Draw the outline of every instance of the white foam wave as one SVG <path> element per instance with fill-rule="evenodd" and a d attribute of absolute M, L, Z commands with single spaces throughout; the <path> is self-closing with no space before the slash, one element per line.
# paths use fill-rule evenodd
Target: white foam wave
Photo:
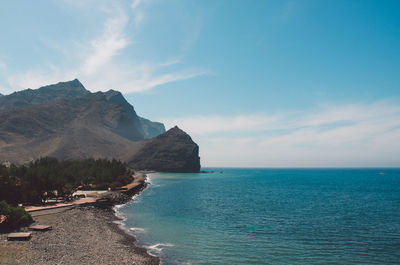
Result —
<path fill-rule="evenodd" d="M 143 232 L 147 231 L 143 228 L 136 227 L 132 227 L 128 229 L 131 231 L 138 232 Z"/>
<path fill-rule="evenodd" d="M 171 247 L 175 246 L 175 245 L 168 243 L 159 243 L 154 245 L 148 246 L 147 247 L 148 249 L 152 251 L 160 252 L 164 249 L 163 248 L 167 247 Z"/>
<path fill-rule="evenodd" d="M 126 214 L 125 216 L 120 210 L 120 208 L 124 205 L 116 205 L 113 207 L 114 213 L 114 215 L 119 219 L 121 220 L 119 221 L 115 221 L 115 223 L 119 223 L 124 222 L 127 220 Z M 120 207 L 117 207 L 118 206 Z"/>
<path fill-rule="evenodd" d="M 152 184 L 152 180 L 151 175 L 153 174 L 146 174 L 146 180 L 145 180 L 147 184 L 151 184 L 150 185 Z"/>
<path fill-rule="evenodd" d="M 135 194 L 132 198 L 130 202 L 126 203 L 129 204 L 133 203 L 133 204 L 137 203 L 141 201 L 141 197 L 140 194 Z"/>

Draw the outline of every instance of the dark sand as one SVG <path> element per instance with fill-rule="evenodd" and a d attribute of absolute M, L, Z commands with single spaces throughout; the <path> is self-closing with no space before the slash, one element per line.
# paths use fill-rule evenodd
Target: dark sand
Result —
<path fill-rule="evenodd" d="M 118 225 L 112 222 L 118 220 L 109 208 L 103 209 L 92 206 L 75 207 L 33 212 L 32 216 L 36 224 L 51 225 L 54 229 L 44 232 L 32 231 L 32 238 L 28 241 L 6 241 L 6 234 L 0 234 L 0 264 L 159 264 L 159 258 L 149 255 L 145 249 L 135 246 L 135 238 L 127 234 L 118 227 Z"/>

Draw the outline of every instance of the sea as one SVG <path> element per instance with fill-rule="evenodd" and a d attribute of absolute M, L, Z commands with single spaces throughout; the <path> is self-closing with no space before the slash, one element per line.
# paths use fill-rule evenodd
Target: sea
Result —
<path fill-rule="evenodd" d="M 117 208 L 117 214 L 124 217 L 122 225 L 137 237 L 138 245 L 147 248 L 149 253 L 160 257 L 163 264 L 361 264 L 400 264 L 400 169 L 254 169 L 206 168 L 207 173 L 189 174 L 161 173 L 149 174 L 149 187 L 130 202 Z"/>

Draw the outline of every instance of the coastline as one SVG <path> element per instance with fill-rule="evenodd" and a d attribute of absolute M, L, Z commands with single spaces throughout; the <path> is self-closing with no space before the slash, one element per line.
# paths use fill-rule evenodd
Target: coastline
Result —
<path fill-rule="evenodd" d="M 160 259 L 148 253 L 146 249 L 136 245 L 136 238 L 121 227 L 121 218 L 115 215 L 114 206 L 126 203 L 147 186 L 145 181 L 146 175 L 142 173 L 143 181 L 126 191 L 110 192 L 93 205 L 65 207 L 32 212 L 32 216 L 36 224 L 52 225 L 53 229 L 46 232 L 33 232 L 31 240 L 27 241 L 6 241 L 7 234 L 0 234 L 0 264 L 136 264 L 153 265 L 160 264 Z M 20 231 L 25 231 L 28 229 L 23 227 Z"/>

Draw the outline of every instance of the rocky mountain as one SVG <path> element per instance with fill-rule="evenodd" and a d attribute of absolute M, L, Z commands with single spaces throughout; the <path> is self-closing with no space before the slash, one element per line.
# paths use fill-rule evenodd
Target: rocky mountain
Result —
<path fill-rule="evenodd" d="M 35 90 L 31 89 L 27 89 L 22 91 L 15 92 L 9 95 L 0 98 L 0 112 L 24 107 L 32 105 L 40 104 L 61 99 L 75 99 L 91 93 L 85 89 L 78 79 L 76 79 L 68 82 L 61 82 L 56 84 L 45 86 Z"/>
<path fill-rule="evenodd" d="M 160 135 L 146 142 L 144 146 L 130 159 L 129 165 L 134 168 L 143 170 L 148 169 L 164 172 L 199 172 L 200 166 L 199 147 L 191 138 L 188 134 L 183 131 L 176 126 L 175 127 Z"/>
<path fill-rule="evenodd" d="M 138 116 L 133 107 L 125 99 L 120 92 L 112 90 L 105 92 L 90 93 L 77 79 L 71 81 L 43 87 L 35 90 L 29 89 L 7 95 L 0 98 L 0 161 L 9 161 L 17 163 L 25 163 L 44 156 L 50 156 L 62 159 L 101 158 L 116 158 L 128 162 L 133 168 L 140 161 L 138 153 L 151 155 L 146 149 L 150 147 L 156 153 L 155 146 L 148 145 L 154 140 L 147 140 L 162 134 L 166 131 L 162 123 L 154 122 Z M 167 142 L 171 144 L 171 137 L 166 137 L 164 142 L 160 141 L 160 148 L 164 147 Z M 175 171 L 181 171 L 186 165 L 177 163 Z M 147 157 L 143 155 L 141 158 L 147 161 Z M 131 162 L 132 158 L 135 158 L 135 162 Z M 165 135 L 171 135 L 168 131 Z M 187 139 L 188 143 L 192 140 Z"/>
<path fill-rule="evenodd" d="M 166 132 L 165 131 L 165 127 L 163 123 L 150 121 L 150 120 L 140 117 L 139 118 L 142 128 L 143 128 L 144 136 L 146 139 L 150 139 L 160 134 L 159 132 L 162 131 Z"/>
<path fill-rule="evenodd" d="M 39 105 L 60 100 L 73 100 L 83 98 L 91 98 L 92 93 L 85 89 L 78 79 L 66 82 L 60 82 L 56 84 L 45 86 L 35 90 L 29 89 L 13 93 L 9 95 L 0 98 L 0 112 L 10 111 L 35 105 Z M 148 139 L 165 132 L 164 126 L 159 126 L 160 123 L 150 121 L 144 122 L 136 113 L 132 105 L 128 103 L 120 92 L 114 90 L 110 90 L 104 93 L 98 92 L 94 94 L 104 94 L 105 100 L 112 104 L 122 107 L 125 113 L 124 117 L 125 125 L 122 120 L 121 123 L 115 130 L 119 130 L 119 134 L 124 136 L 131 140 L 137 141 L 138 140 Z M 129 127 L 130 131 L 126 131 L 124 127 Z"/>
<path fill-rule="evenodd" d="M 165 132 L 165 128 L 163 124 L 158 122 L 154 122 L 144 118 L 138 116 L 135 111 L 132 105 L 129 104 L 120 92 L 114 90 L 110 90 L 104 93 L 108 102 L 121 106 L 130 116 L 134 125 L 138 130 L 141 135 L 142 135 L 143 139 L 149 139 L 154 137 L 160 134 Z"/>

